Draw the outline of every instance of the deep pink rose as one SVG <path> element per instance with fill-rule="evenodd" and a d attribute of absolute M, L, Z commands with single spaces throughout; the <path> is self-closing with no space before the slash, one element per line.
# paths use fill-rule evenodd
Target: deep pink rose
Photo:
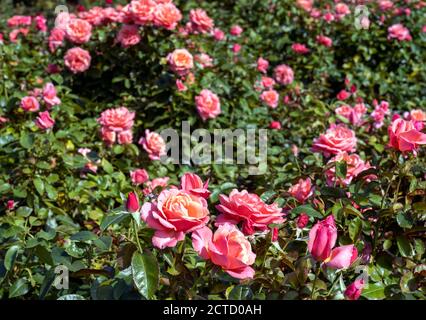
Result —
<path fill-rule="evenodd" d="M 293 70 L 288 66 L 283 64 L 278 66 L 277 66 L 274 71 L 275 78 L 277 82 L 284 85 L 288 85 L 292 83 L 294 79 L 294 75 Z"/>
<path fill-rule="evenodd" d="M 138 212 L 140 208 L 139 200 L 137 195 L 133 192 L 130 192 L 127 199 L 126 204 L 126 210 L 131 213 Z"/>
<path fill-rule="evenodd" d="M 45 112 L 40 112 L 38 116 L 35 121 L 35 123 L 40 129 L 45 130 L 46 130 L 53 127 L 55 123 L 55 122 L 51 117 L 48 111 L 43 111 Z"/>
<path fill-rule="evenodd" d="M 230 30 L 230 34 L 234 36 L 240 36 L 243 31 L 243 29 L 238 25 L 234 25 L 232 26 L 231 26 Z"/>
<path fill-rule="evenodd" d="M 327 157 L 331 154 L 337 154 L 344 151 L 350 152 L 354 152 L 356 149 L 357 139 L 354 132 L 342 124 L 338 125 L 332 124 L 325 134 L 321 134 L 318 138 L 314 139 L 312 150 L 314 152 L 321 152 Z"/>
<path fill-rule="evenodd" d="M 426 134 L 420 132 L 416 126 L 416 121 L 411 120 L 407 121 L 399 118 L 393 121 L 391 125 L 388 128 L 389 140 L 389 146 L 393 148 L 402 152 L 415 152 L 419 145 L 423 145 L 426 144 Z"/>
<path fill-rule="evenodd" d="M 349 300 L 358 300 L 360 296 L 365 285 L 364 280 L 360 278 L 356 280 L 348 286 L 347 287 L 344 293 L 345 298 Z"/>
<path fill-rule="evenodd" d="M 305 213 L 301 213 L 298 217 L 296 221 L 296 223 L 297 227 L 301 229 L 305 228 L 309 221 L 309 216 Z"/>
<path fill-rule="evenodd" d="M 48 107 L 52 107 L 61 103 L 61 101 L 57 96 L 57 94 L 55 86 L 51 83 L 47 83 L 44 87 L 42 93 L 44 102 L 45 102 Z"/>
<path fill-rule="evenodd" d="M 144 183 L 148 181 L 149 180 L 149 176 L 148 172 L 144 169 L 137 169 L 135 170 L 130 172 L 131 179 L 133 184 L 135 185 L 139 185 Z"/>
<path fill-rule="evenodd" d="M 67 67 L 74 73 L 78 73 L 86 71 L 90 66 L 91 62 L 91 57 L 89 52 L 81 48 L 77 47 L 74 47 L 76 48 L 69 49 L 66 54 L 64 58 L 66 67 Z"/>
<path fill-rule="evenodd" d="M 348 99 L 350 97 L 351 93 L 345 90 L 341 90 L 337 95 L 337 99 L 341 101 Z"/>
<path fill-rule="evenodd" d="M 309 236 L 308 249 L 311 254 L 315 260 L 319 261 L 323 261 L 330 257 L 332 249 L 335 245 L 337 238 L 337 231 L 334 220 L 332 214 L 325 219 L 316 223 L 309 232 Z"/>
<path fill-rule="evenodd" d="M 320 35 L 319 34 L 316 38 L 317 43 L 318 43 L 326 47 L 330 47 L 334 44 L 333 43 L 332 39 L 326 36 Z"/>
<path fill-rule="evenodd" d="M 292 48 L 293 52 L 297 53 L 298 54 L 306 54 L 310 52 L 310 51 L 306 46 L 306 45 L 300 43 L 296 43 L 294 44 L 293 44 L 291 48 Z"/>
<path fill-rule="evenodd" d="M 210 260 L 215 264 L 221 267 L 226 272 L 233 277 L 239 279 L 249 279 L 253 278 L 255 271 L 250 267 L 255 261 L 256 256 L 252 251 L 250 243 L 238 229 L 233 224 L 226 224 L 219 226 L 214 235 L 211 230 L 206 227 L 201 228 L 193 232 L 192 239 L 193 247 L 203 259 Z"/>
<path fill-rule="evenodd" d="M 210 196 L 210 192 L 208 189 L 208 179 L 204 184 L 201 179 L 198 175 L 191 173 L 185 173 L 181 178 L 181 189 L 192 195 L 201 197 L 206 199 Z"/>

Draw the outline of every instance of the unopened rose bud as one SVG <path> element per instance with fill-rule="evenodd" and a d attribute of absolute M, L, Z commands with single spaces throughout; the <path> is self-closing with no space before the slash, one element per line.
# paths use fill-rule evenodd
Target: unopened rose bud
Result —
<path fill-rule="evenodd" d="M 131 213 L 139 211 L 139 207 L 140 208 L 138 196 L 133 192 L 131 192 L 128 196 L 128 198 L 126 204 L 126 210 Z"/>

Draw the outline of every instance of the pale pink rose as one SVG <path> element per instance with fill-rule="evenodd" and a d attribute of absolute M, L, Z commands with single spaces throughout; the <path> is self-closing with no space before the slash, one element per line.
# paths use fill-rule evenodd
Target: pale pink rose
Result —
<path fill-rule="evenodd" d="M 357 139 L 354 132 L 342 124 L 338 125 L 332 124 L 325 134 L 321 134 L 318 138 L 314 139 L 312 150 L 314 152 L 321 152 L 327 157 L 331 154 L 337 154 L 344 151 L 350 152 L 354 152 L 356 149 Z"/>
<path fill-rule="evenodd" d="M 77 44 L 82 44 L 87 42 L 90 40 L 92 33 L 92 27 L 90 23 L 84 20 L 80 19 L 72 19 L 68 24 L 66 28 L 66 35 L 69 40 Z"/>
<path fill-rule="evenodd" d="M 151 160 L 159 160 L 161 156 L 167 155 L 166 154 L 166 145 L 164 139 L 158 133 L 154 132 L 150 132 L 149 130 L 145 130 L 145 137 L 143 137 L 139 140 L 139 144 L 143 147 L 148 154 L 148 155 Z"/>
<path fill-rule="evenodd" d="M 131 17 L 136 24 L 143 25 L 147 24 L 153 21 L 154 16 L 154 12 L 157 5 L 154 1 L 150 0 L 132 0 L 128 6 L 128 12 L 130 13 Z"/>
<path fill-rule="evenodd" d="M 40 107 L 38 100 L 35 97 L 31 96 L 27 96 L 23 98 L 22 97 L 20 104 L 21 108 L 26 111 L 33 112 L 38 111 Z"/>
<path fill-rule="evenodd" d="M 63 45 L 64 40 L 65 36 L 65 32 L 63 29 L 55 28 L 51 30 L 48 40 L 49 44 L 49 48 L 51 52 L 57 51 L 56 50 L 57 48 Z"/>
<path fill-rule="evenodd" d="M 79 153 L 85 157 L 89 154 L 92 150 L 88 148 L 80 148 L 77 150 L 78 152 Z"/>
<path fill-rule="evenodd" d="M 182 81 L 183 80 L 177 79 L 176 82 L 176 86 L 178 90 L 178 91 L 182 92 L 187 91 L 188 88 L 186 86 Z"/>
<path fill-rule="evenodd" d="M 225 39 L 225 33 L 221 30 L 219 28 L 215 28 L 213 31 L 213 35 L 216 41 L 221 41 Z"/>
<path fill-rule="evenodd" d="M 35 17 L 36 26 L 37 30 L 44 32 L 47 32 L 47 22 L 46 18 L 42 15 L 39 15 Z"/>
<path fill-rule="evenodd" d="M 308 12 L 312 10 L 314 4 L 314 0 L 297 0 L 296 2 L 297 6 Z"/>
<path fill-rule="evenodd" d="M 113 109 L 108 109 L 102 112 L 100 118 L 97 119 L 98 123 L 112 131 L 119 132 L 130 130 L 134 124 L 135 112 L 131 112 L 125 107 L 120 107 Z"/>
<path fill-rule="evenodd" d="M 133 139 L 133 135 L 131 130 L 125 130 L 127 131 L 122 131 L 117 133 L 117 139 L 118 143 L 123 145 L 130 144 L 132 143 Z"/>
<path fill-rule="evenodd" d="M 425 122 L 426 120 L 426 112 L 420 109 L 413 109 L 415 110 L 411 110 L 410 115 L 410 119 L 414 121 Z"/>
<path fill-rule="evenodd" d="M 304 180 L 303 179 L 299 179 L 298 183 L 290 187 L 288 191 L 292 197 L 294 197 L 297 201 L 301 203 L 305 203 L 306 200 L 313 195 L 314 190 L 312 186 L 310 178 L 308 178 Z"/>
<path fill-rule="evenodd" d="M 140 185 L 148 181 L 149 180 L 149 176 L 148 172 L 144 169 L 137 169 L 135 170 L 130 172 L 131 180 L 134 185 Z"/>
<path fill-rule="evenodd" d="M 260 57 L 259 57 L 257 61 L 257 70 L 263 73 L 266 73 L 269 66 L 269 61 Z"/>
<path fill-rule="evenodd" d="M 326 36 L 320 35 L 319 34 L 316 38 L 317 43 L 318 43 L 325 46 L 326 47 L 330 47 L 334 44 L 333 43 L 332 39 Z"/>
<path fill-rule="evenodd" d="M 190 15 L 191 29 L 196 32 L 203 33 L 207 33 L 211 31 L 213 29 L 214 25 L 213 19 L 211 19 L 203 9 L 194 9 L 190 11 Z"/>
<path fill-rule="evenodd" d="M 193 247 L 203 259 L 210 260 L 216 265 L 220 266 L 223 270 L 233 277 L 239 279 L 250 279 L 254 277 L 255 271 L 250 267 L 255 261 L 256 256 L 252 251 L 250 243 L 238 229 L 233 224 L 224 224 L 219 227 L 213 235 L 212 231 L 207 227 L 201 228 L 193 232 L 192 239 Z"/>
<path fill-rule="evenodd" d="M 352 243 L 351 245 L 347 245 L 334 248 L 331 252 L 331 254 L 324 262 L 327 267 L 334 269 L 345 269 L 351 266 L 353 262 L 357 259 L 358 255 L 357 249 Z"/>
<path fill-rule="evenodd" d="M 354 178 L 364 171 L 372 168 L 369 162 L 365 162 L 361 159 L 359 155 L 355 154 L 350 154 L 350 155 L 346 152 L 341 152 L 334 157 L 328 161 L 327 165 L 339 162 L 345 162 L 346 164 L 347 170 L 345 178 L 337 177 L 336 181 L 336 171 L 334 165 L 325 171 L 326 176 L 328 185 L 332 186 L 336 183 L 342 186 L 346 186 L 350 184 Z M 364 178 L 368 181 L 376 178 L 375 176 L 371 175 Z"/>
<path fill-rule="evenodd" d="M 106 24 L 113 22 L 123 22 L 123 18 L 124 14 L 115 8 L 111 7 L 106 7 L 108 8 L 103 8 L 102 17 L 103 15 L 103 23 Z"/>
<path fill-rule="evenodd" d="M 48 107 L 52 107 L 61 103 L 61 101 L 57 96 L 57 94 L 55 86 L 51 83 L 47 83 L 44 87 L 42 93 L 44 102 L 46 103 Z"/>
<path fill-rule="evenodd" d="M 306 46 L 306 45 L 300 43 L 296 43 L 292 45 L 292 51 L 298 54 L 306 54 L 310 52 L 310 51 Z"/>
<path fill-rule="evenodd" d="M 185 173 L 181 178 L 181 190 L 183 190 L 192 195 L 201 197 L 206 199 L 210 196 L 210 192 L 208 189 L 208 179 L 204 184 L 201 179 L 198 175 L 191 173 Z"/>
<path fill-rule="evenodd" d="M 32 17 L 30 16 L 21 16 L 17 15 L 8 19 L 7 22 L 8 27 L 28 26 L 30 26 L 32 22 Z"/>
<path fill-rule="evenodd" d="M 267 89 L 271 88 L 276 84 L 274 79 L 270 77 L 262 76 L 261 81 L 261 83 L 262 87 Z"/>
<path fill-rule="evenodd" d="M 102 25 L 104 21 L 104 9 L 98 6 L 95 6 L 86 11 L 80 12 L 78 13 L 78 17 L 86 21 L 92 25 L 97 26 Z"/>
<path fill-rule="evenodd" d="M 43 111 L 45 112 L 40 112 L 38 116 L 35 120 L 35 124 L 38 125 L 36 126 L 43 130 L 46 130 L 53 127 L 55 123 L 55 122 L 51 117 L 48 111 Z"/>
<path fill-rule="evenodd" d="M 154 25 L 161 26 L 169 30 L 174 30 L 179 22 L 182 18 L 182 15 L 180 11 L 174 4 L 170 3 L 164 4 L 158 4 L 155 9 L 154 14 Z"/>
<path fill-rule="evenodd" d="M 106 127 L 102 127 L 101 130 L 101 136 L 103 141 L 109 145 L 111 145 L 115 143 L 117 139 L 117 133 L 114 131 L 113 131 Z"/>
<path fill-rule="evenodd" d="M 65 32 L 66 30 L 66 28 L 69 22 L 72 19 L 76 18 L 76 16 L 67 12 L 60 12 L 56 17 L 55 21 L 55 25 L 54 29 L 59 29 Z"/>
<path fill-rule="evenodd" d="M 96 173 L 98 168 L 98 166 L 92 162 L 91 161 L 87 163 L 86 163 L 84 167 L 84 170 L 83 171 L 94 173 Z"/>
<path fill-rule="evenodd" d="M 414 152 L 416 155 L 416 149 L 421 145 L 426 144 L 426 134 L 420 132 L 416 126 L 416 122 L 411 120 L 407 121 L 399 118 L 394 120 L 388 128 L 389 140 L 389 146 L 404 153 L 409 152 Z"/>
<path fill-rule="evenodd" d="M 199 63 L 200 64 L 202 69 L 205 68 L 214 66 L 213 65 L 213 60 L 208 54 L 202 53 L 200 54 L 195 55 L 195 61 Z"/>
<path fill-rule="evenodd" d="M 9 121 L 10 120 L 4 117 L 0 116 L 0 125 L 1 125 Z"/>
<path fill-rule="evenodd" d="M 89 52 L 81 48 L 78 47 L 74 47 L 76 48 L 69 49 L 65 55 L 64 59 L 65 61 L 65 66 L 70 69 L 73 73 L 78 73 L 86 71 L 90 66 L 91 62 L 91 57 Z"/>
<path fill-rule="evenodd" d="M 263 102 L 269 107 L 272 108 L 276 108 L 278 104 L 279 99 L 279 95 L 278 92 L 272 89 L 262 92 L 262 93 L 260 97 Z"/>
<path fill-rule="evenodd" d="M 400 41 L 410 41 L 412 38 L 408 29 L 401 24 L 394 24 L 388 28 L 388 39 L 396 39 Z"/>
<path fill-rule="evenodd" d="M 277 82 L 284 85 L 288 85 L 292 83 L 294 79 L 294 74 L 292 68 L 284 64 L 277 66 L 274 70 L 274 72 L 275 78 Z"/>
<path fill-rule="evenodd" d="M 146 195 L 152 194 L 153 191 L 158 187 L 166 187 L 170 178 L 168 177 L 163 177 L 161 178 L 156 178 L 151 181 L 147 181 L 146 184 L 146 188 L 143 189 L 143 193 Z"/>
<path fill-rule="evenodd" d="M 337 3 L 335 7 L 336 16 L 340 19 L 351 13 L 350 9 L 349 8 L 346 4 L 342 3 Z"/>
<path fill-rule="evenodd" d="M 216 118 L 221 112 L 220 100 L 217 95 L 207 89 L 203 89 L 198 96 L 195 97 L 195 101 L 197 110 L 200 116 L 204 121 L 208 119 Z"/>
<path fill-rule="evenodd" d="M 174 189 L 163 190 L 158 197 L 156 201 L 152 202 L 146 202 L 143 206 L 141 212 L 141 217 L 147 224 L 151 228 L 156 230 L 152 240 L 153 245 L 158 248 L 162 249 L 166 247 L 172 247 L 176 246 L 177 242 L 183 240 L 185 233 L 190 233 L 206 225 L 209 220 L 209 214 L 207 201 L 203 198 L 197 196 L 193 196 L 182 190 Z"/>
<path fill-rule="evenodd" d="M 381 101 L 381 103 L 375 106 L 375 110 L 371 113 L 371 117 L 372 117 L 375 123 L 374 122 L 374 127 L 379 128 L 383 126 L 383 122 L 385 118 L 385 116 L 389 114 L 389 106 L 388 102 L 384 101 Z"/>
<path fill-rule="evenodd" d="M 349 120 L 352 124 L 357 126 L 362 124 L 362 118 L 367 111 L 366 106 L 362 103 L 358 103 L 360 104 L 356 104 L 353 108 L 349 106 L 345 105 L 339 107 L 335 110 L 336 114 L 340 115 L 344 117 Z"/>
<path fill-rule="evenodd" d="M 172 70 L 173 71 L 180 75 L 184 75 L 188 73 L 190 69 L 192 69 L 194 65 L 193 62 L 193 57 L 189 51 L 185 49 L 176 49 L 171 53 L 167 56 L 167 58 L 168 62 Z"/>
<path fill-rule="evenodd" d="M 216 220 L 216 226 L 226 223 L 230 223 L 235 224 L 242 223 L 242 229 L 245 235 L 250 235 L 258 231 L 264 231 L 268 230 L 268 225 L 273 224 L 280 224 L 284 221 L 282 209 L 275 203 L 269 205 L 263 202 L 257 194 L 250 193 L 245 190 L 241 191 L 241 192 L 234 188 L 229 195 L 219 195 L 220 204 L 215 207 L 221 213 Z"/>
<path fill-rule="evenodd" d="M 234 36 L 240 36 L 243 31 L 243 29 L 238 25 L 233 25 L 230 29 L 230 34 Z"/>
<path fill-rule="evenodd" d="M 120 30 L 117 36 L 117 41 L 120 42 L 120 43 L 123 48 L 127 48 L 131 46 L 137 45 L 141 40 L 141 36 L 140 35 L 138 26 L 134 25 L 123 25 Z"/>
<path fill-rule="evenodd" d="M 394 5 L 392 1 L 388 0 L 378 0 L 378 3 L 380 10 L 385 11 L 389 10 L 389 9 L 393 8 Z"/>

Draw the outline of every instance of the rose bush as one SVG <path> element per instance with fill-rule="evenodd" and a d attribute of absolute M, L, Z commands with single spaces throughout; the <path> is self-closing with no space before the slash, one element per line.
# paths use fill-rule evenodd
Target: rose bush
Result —
<path fill-rule="evenodd" d="M 131 1 L 82 1 L 78 5 L 68 4 L 69 12 L 54 15 L 55 1 L 35 1 L 32 7 L 12 7 L 6 1 L 0 19 L 0 297 L 30 299 L 367 299 L 425 299 L 426 165 L 425 161 L 426 75 L 424 64 L 426 3 L 422 1 L 292 1 L 288 0 L 186 1 L 135 0 Z M 249 164 L 214 162 L 210 165 L 183 160 L 176 164 L 160 161 L 170 153 L 160 131 L 171 128 L 181 134 L 184 120 L 195 130 L 236 129 L 267 129 L 267 155 L 262 174 L 252 174 Z M 58 289 L 53 285 L 58 265 L 67 266 L 70 276 L 69 289 Z M 357 4 L 367 6 L 369 16 L 356 16 Z"/>

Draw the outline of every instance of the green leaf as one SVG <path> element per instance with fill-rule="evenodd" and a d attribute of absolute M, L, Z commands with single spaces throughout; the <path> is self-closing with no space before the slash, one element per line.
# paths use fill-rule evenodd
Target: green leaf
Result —
<path fill-rule="evenodd" d="M 397 214 L 396 219 L 400 227 L 401 226 L 403 228 L 412 228 L 412 222 L 409 216 L 408 215 L 401 212 Z"/>
<path fill-rule="evenodd" d="M 83 242 L 90 241 L 98 239 L 98 237 L 93 233 L 89 231 L 81 231 L 71 236 L 70 240 L 79 241 Z"/>
<path fill-rule="evenodd" d="M 101 163 L 102 167 L 106 173 L 111 174 L 114 172 L 113 166 L 112 166 L 110 162 L 109 163 L 106 159 L 102 159 L 102 162 Z"/>
<path fill-rule="evenodd" d="M 363 289 L 362 296 L 370 300 L 381 300 L 385 298 L 386 298 L 385 293 L 385 288 L 383 284 L 379 283 L 369 283 L 367 287 Z"/>
<path fill-rule="evenodd" d="M 250 288 L 246 286 L 239 285 L 235 287 L 234 287 L 229 294 L 228 299 L 231 300 L 247 300 L 251 298 L 253 294 Z"/>
<path fill-rule="evenodd" d="M 358 218 L 354 218 L 350 223 L 348 229 L 349 227 L 349 235 L 352 240 L 353 241 L 355 242 L 361 230 L 362 224 L 362 220 Z"/>
<path fill-rule="evenodd" d="M 411 257 L 413 254 L 413 249 L 411 244 L 408 239 L 404 236 L 398 236 L 397 239 L 397 243 L 399 251 L 403 257 Z"/>
<path fill-rule="evenodd" d="M 125 219 L 131 216 L 131 214 L 127 213 L 120 213 L 122 214 L 117 214 L 113 215 L 105 216 L 100 225 L 100 227 L 101 231 L 105 231 L 110 225 L 114 224 L 118 224 L 122 222 Z"/>
<path fill-rule="evenodd" d="M 303 205 L 299 206 L 292 210 L 292 214 L 297 215 L 302 214 L 300 213 L 305 213 L 309 216 L 317 218 L 323 218 L 323 215 L 312 207 L 313 206 L 306 204 L 308 205 Z"/>
<path fill-rule="evenodd" d="M 340 161 L 342 162 L 336 162 L 335 167 L 336 176 L 343 179 L 346 178 L 347 172 L 347 163 L 344 161 Z"/>
<path fill-rule="evenodd" d="M 12 298 L 24 295 L 29 291 L 29 288 L 25 279 L 21 278 L 18 279 L 18 280 L 14 282 L 9 291 L 9 298 Z"/>
<path fill-rule="evenodd" d="M 159 281 L 159 268 L 157 260 L 155 256 L 151 252 L 147 251 L 142 254 L 136 251 L 133 255 L 131 265 L 132 270 L 133 280 L 137 288 L 142 295 L 147 299 L 152 299 L 157 289 Z"/>
<path fill-rule="evenodd" d="M 16 245 L 14 245 L 8 249 L 5 256 L 4 265 L 6 269 L 8 271 L 12 269 L 14 265 L 20 247 Z"/>
<path fill-rule="evenodd" d="M 44 193 L 45 188 L 44 187 L 44 183 L 42 179 L 38 177 L 37 177 L 33 179 L 33 182 L 35 187 L 37 191 L 40 195 L 43 195 Z"/>
<path fill-rule="evenodd" d="M 34 136 L 31 134 L 26 132 L 22 132 L 19 140 L 22 147 L 26 149 L 30 149 L 33 146 L 34 142 Z"/>

